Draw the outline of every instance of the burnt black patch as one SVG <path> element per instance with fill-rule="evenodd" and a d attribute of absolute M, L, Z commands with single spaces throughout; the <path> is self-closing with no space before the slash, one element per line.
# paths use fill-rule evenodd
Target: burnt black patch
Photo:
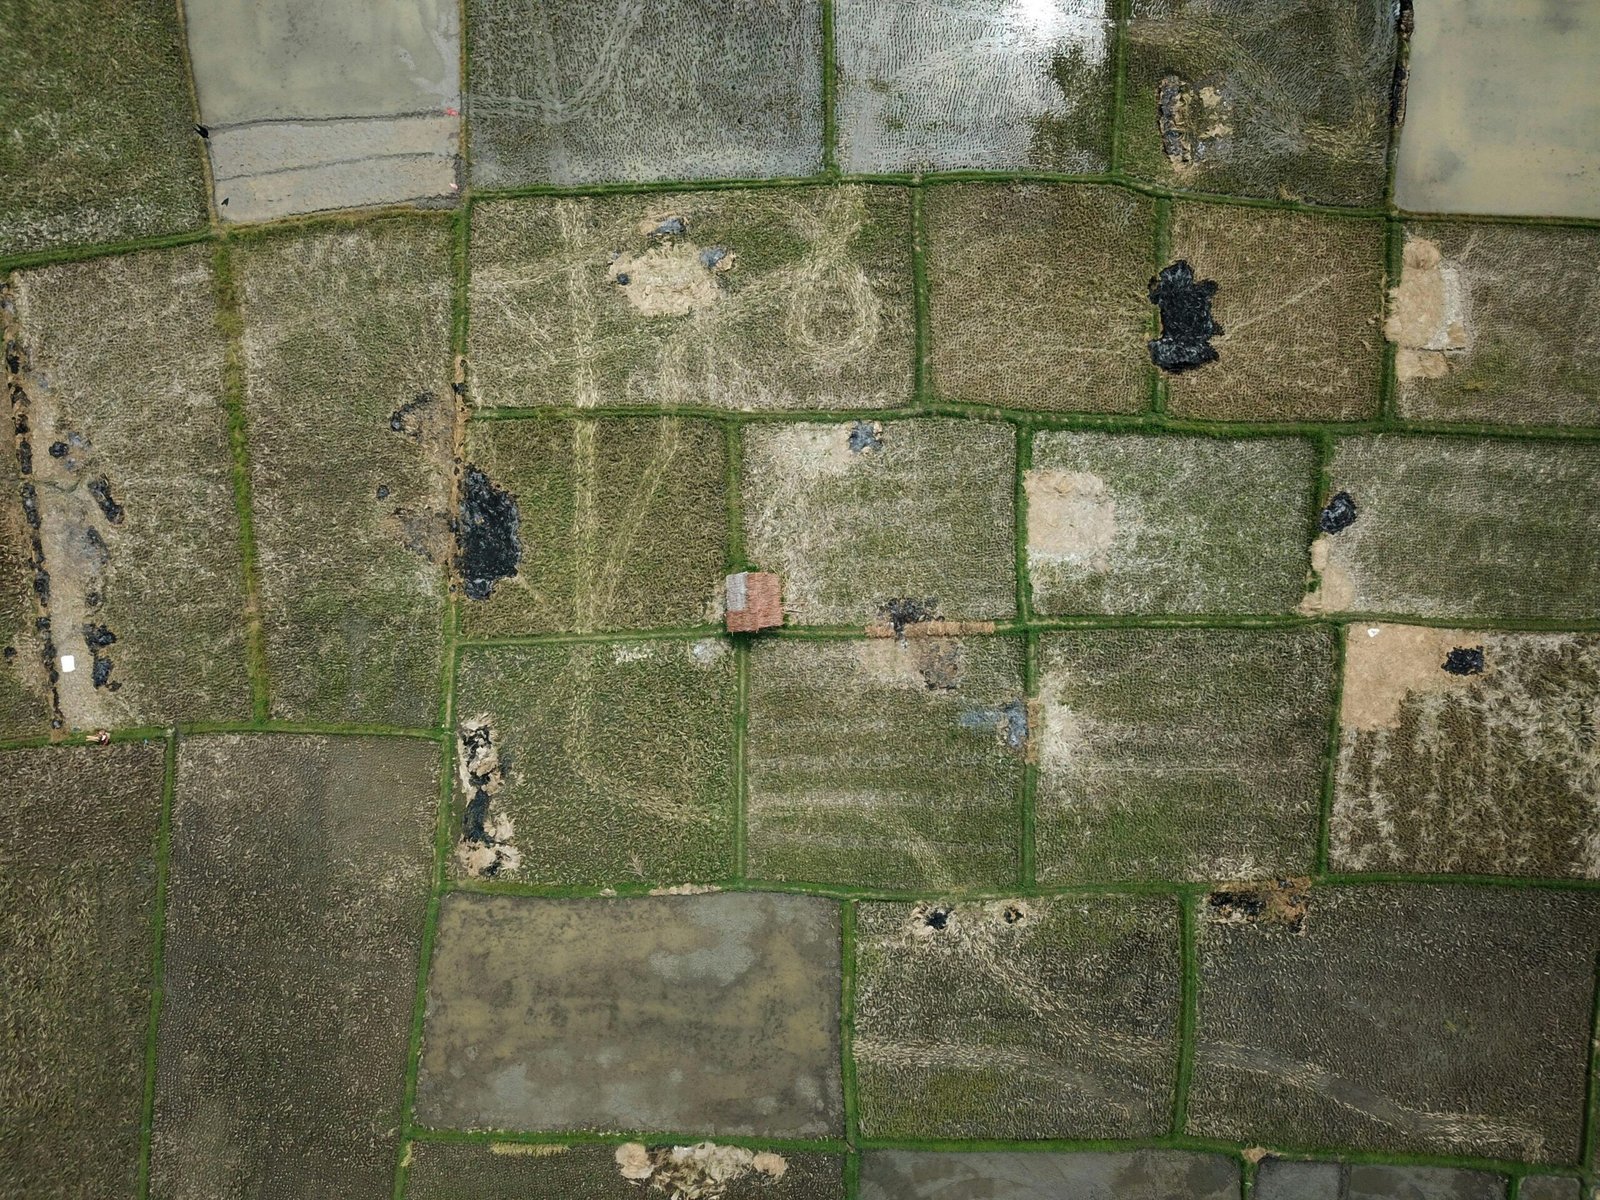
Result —
<path fill-rule="evenodd" d="M 92 649 L 103 649 L 113 644 L 118 640 L 116 634 L 103 624 L 91 624 L 84 627 L 84 635 L 86 644 Z"/>
<path fill-rule="evenodd" d="M 48 448 L 48 452 L 51 457 L 57 459 L 65 457 L 69 452 L 70 448 L 66 442 L 62 441 L 55 441 Z"/>
<path fill-rule="evenodd" d="M 92 657 L 92 668 L 91 677 L 95 689 L 119 690 L 121 685 L 111 681 L 113 663 L 106 649 L 117 642 L 117 635 L 105 625 L 90 622 L 83 625 L 83 637 Z"/>
<path fill-rule="evenodd" d="M 1320 512 L 1318 520 L 1319 526 L 1325 533 L 1336 534 L 1354 523 L 1358 515 L 1357 507 L 1351 495 L 1345 491 L 1340 491 L 1332 497 L 1328 503 Z"/>
<path fill-rule="evenodd" d="M 709 270 L 715 270 L 726 260 L 730 252 L 726 247 L 714 246 L 703 249 L 700 253 L 699 257 L 701 264 Z"/>
<path fill-rule="evenodd" d="M 856 454 L 880 449 L 882 445 L 881 428 L 876 422 L 864 420 L 856 420 L 851 428 L 848 445 L 851 452 Z"/>
<path fill-rule="evenodd" d="M 1244 890 L 1220 890 L 1211 892 L 1207 897 L 1208 906 L 1221 915 L 1255 920 L 1265 913 L 1267 906 L 1267 897 L 1264 891 L 1257 889 Z"/>
<path fill-rule="evenodd" d="M 667 218 L 658 224 L 651 232 L 653 236 L 666 237 L 683 236 L 687 231 L 686 221 L 681 217 L 673 216 Z"/>
<path fill-rule="evenodd" d="M 921 598 L 901 597 L 888 600 L 879 610 L 881 620 L 889 625 L 896 636 L 900 636 L 907 625 L 939 619 L 937 597 Z"/>
<path fill-rule="evenodd" d="M 92 674 L 93 686 L 97 689 L 103 689 L 110 683 L 113 664 L 109 657 L 97 654 L 93 657 Z"/>
<path fill-rule="evenodd" d="M 950 914 L 950 909 L 932 908 L 924 915 L 923 920 L 926 926 L 937 931 L 942 931 L 947 927 Z"/>
<path fill-rule="evenodd" d="M 483 471 L 470 466 L 465 475 L 460 517 L 457 530 L 459 566 L 466 596 L 476 600 L 487 600 L 498 580 L 515 575 L 523 553 L 519 538 L 520 516 L 515 498 L 508 492 L 495 486 Z"/>
<path fill-rule="evenodd" d="M 390 414 L 389 427 L 392 431 L 416 439 L 421 437 L 423 416 L 428 408 L 437 403 L 437 396 L 431 392 L 419 392 L 412 400 L 396 409 Z"/>
<path fill-rule="evenodd" d="M 624 286 L 628 285 L 632 282 L 630 275 L 624 272 L 619 272 L 615 278 L 616 284 Z"/>
<path fill-rule="evenodd" d="M 1218 285 L 1213 280 L 1197 280 L 1191 267 L 1184 259 L 1162 269 L 1149 285 L 1149 300 L 1159 307 L 1162 335 L 1148 343 L 1152 361 L 1163 370 L 1177 374 L 1218 360 L 1218 352 L 1210 343 L 1210 338 L 1222 333 L 1223 329 L 1213 318 L 1211 306 Z"/>
<path fill-rule="evenodd" d="M 1482 675 L 1485 669 L 1485 660 L 1484 647 L 1480 645 L 1475 647 L 1458 647 L 1450 650 L 1445 661 L 1442 665 L 1443 670 L 1453 675 L 1461 676 Z"/>
<path fill-rule="evenodd" d="M 1017 905 L 1007 905 L 1003 912 L 1003 918 L 1005 923 L 1013 925 L 1020 922 L 1024 919 L 1025 915 L 1024 911 Z"/>
<path fill-rule="evenodd" d="M 109 479 L 102 475 L 87 483 L 87 488 L 95 499 L 102 513 L 108 522 L 114 525 L 120 525 L 125 517 L 125 508 L 114 497 Z"/>

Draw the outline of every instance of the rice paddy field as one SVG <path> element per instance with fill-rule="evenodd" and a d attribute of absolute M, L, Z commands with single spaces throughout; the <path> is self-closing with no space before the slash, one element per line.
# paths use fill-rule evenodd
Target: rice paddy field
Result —
<path fill-rule="evenodd" d="M 1600 346 L 1590 312 L 1600 294 L 1600 141 L 1579 53 L 1593 19 L 1532 0 L 1281 0 L 406 0 L 402 4 L 0 0 L 0 325 L 9 427 L 0 465 L 0 1200 L 1596 1200 L 1600 1167 Z"/>

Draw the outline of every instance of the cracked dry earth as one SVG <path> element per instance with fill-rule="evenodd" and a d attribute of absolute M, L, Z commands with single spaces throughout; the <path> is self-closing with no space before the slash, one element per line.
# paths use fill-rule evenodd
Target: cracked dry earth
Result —
<path fill-rule="evenodd" d="M 0 1198 L 573 1200 L 1594 1200 L 1600 1163 L 1600 536 L 1600 231 L 1589 12 L 1534 0 L 1276 0 L 404 0 L 382 5 L 300 0 L 23 0 L 0 14 L 0 332 L 8 429 L 0 475 Z"/>

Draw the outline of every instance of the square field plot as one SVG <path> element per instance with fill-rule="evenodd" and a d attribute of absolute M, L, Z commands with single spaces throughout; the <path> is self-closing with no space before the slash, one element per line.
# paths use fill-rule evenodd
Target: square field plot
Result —
<path fill-rule="evenodd" d="M 1600 445 L 1549 441 L 1379 435 L 1338 440 L 1329 473 L 1331 493 L 1344 493 L 1354 505 L 1354 521 L 1333 533 L 1320 533 L 1311 549 L 1318 584 L 1301 605 L 1306 611 L 1396 613 L 1431 617 L 1592 618 L 1600 601 L 1600 542 L 1594 537 L 1593 514 L 1600 509 Z"/>
<path fill-rule="evenodd" d="M 1249 1144 L 1323 1146 L 1535 1162 L 1576 1163 L 1582 1128 L 1600 918 L 1595 896 L 1544 890 L 1399 885 L 1311 888 L 1297 922 L 1271 921 L 1274 906 L 1233 904 L 1236 893 L 1215 894 L 1201 905 L 1197 1034 L 1187 1133 Z"/>
<path fill-rule="evenodd" d="M 1600 877 L 1600 756 L 1595 755 L 1596 722 L 1600 720 L 1600 635 L 1507 633 L 1384 625 L 1358 625 L 1347 628 L 1338 776 L 1331 819 L 1331 866 L 1336 870 Z"/>
<path fill-rule="evenodd" d="M 859 907 L 854 1051 L 863 1134 L 872 1137 L 1024 1138 L 1119 1138 L 1156 1136 L 1168 1131 L 1178 1059 L 1179 913 L 1171 897 L 1114 896 L 934 904 L 863 903 Z"/>
<path fill-rule="evenodd" d="M 727 878 L 733 872 L 735 656 L 724 639 L 472 649 L 464 653 L 455 689 L 460 741 L 456 870 L 459 875 L 550 884 L 590 884 L 646 881 L 671 884 Z"/>
<path fill-rule="evenodd" d="M 782 575 L 785 610 L 799 624 L 855 624 L 884 619 L 891 609 L 956 619 L 998 619 L 1014 615 L 1016 587 L 1013 525 L 1015 434 L 1009 426 L 956 419 L 749 425 L 743 429 L 743 507 L 746 556 L 757 568 Z"/>
<path fill-rule="evenodd" d="M 960 184 L 927 188 L 924 203 L 928 242 L 932 370 L 936 390 L 943 399 L 1011 408 L 1068 411 L 1136 412 L 1149 402 L 1148 327 L 1153 314 L 1146 291 L 1152 269 L 1154 201 L 1116 188 L 1083 186 Z"/>
<path fill-rule="evenodd" d="M 1386 0 L 1132 0 L 1126 35 L 1127 74 L 1122 119 L 1123 167 L 1132 174 L 1175 189 L 1374 208 L 1383 202 L 1386 158 L 1392 131 L 1391 93 L 1397 46 L 1397 8 Z"/>
<path fill-rule="evenodd" d="M 243 575 L 223 381 L 225 342 L 218 320 L 211 248 L 194 245 L 18 272 L 4 304 L 8 373 L 24 489 L 36 526 L 16 531 L 42 560 L 40 596 L 55 660 L 46 665 L 41 649 L 7 660 L 0 669 L 25 688 L 50 697 L 67 728 L 116 728 L 185 720 L 241 720 L 252 710 L 245 649 Z M 58 658 L 71 655 L 77 668 L 68 673 Z"/>
<path fill-rule="evenodd" d="M 472 395 L 478 405 L 587 407 L 629 404 L 738 410 L 894 407 L 912 401 L 914 359 L 914 318 L 909 201 L 900 188 L 845 187 L 516 200 L 477 205 L 473 211 L 470 349 Z"/>
<path fill-rule="evenodd" d="M 165 1002 L 160 1016 L 151 1194 L 185 1200 L 225 1195 L 288 1195 L 313 1190 L 329 1196 L 387 1195 L 393 1173 L 424 919 L 431 881 L 440 749 L 427 739 L 256 735 L 189 738 L 180 745 L 174 806 L 165 957 Z"/>
<path fill-rule="evenodd" d="M 843 1158 L 823 1153 L 761 1150 L 704 1142 L 688 1145 L 625 1143 L 619 1145 L 495 1142 L 486 1145 L 420 1141 L 411 1145 L 407 1200 L 534 1200 L 539 1197 L 591 1200 L 636 1200 L 653 1192 L 664 1200 L 844 1200 Z"/>
<path fill-rule="evenodd" d="M 1178 201 L 1171 206 L 1170 259 L 1189 263 L 1198 281 L 1215 282 L 1211 312 L 1220 329 L 1212 338 L 1217 360 L 1180 373 L 1166 373 L 1170 411 L 1177 416 L 1239 420 L 1353 421 L 1378 415 L 1383 359 L 1382 299 L 1385 231 L 1381 221 Z"/>
<path fill-rule="evenodd" d="M 0 829 L 0 1025 L 6 1032 L 0 1067 L 4 1133 L 0 1138 L 0 1197 L 132 1196 L 138 1171 L 154 942 L 153 914 L 157 885 L 156 841 L 163 795 L 164 749 L 161 743 L 12 751 L 0 754 L 0 791 L 7 797 Z"/>
<path fill-rule="evenodd" d="M 1229 1157 L 1167 1150 L 1141 1150 L 1129 1152 L 1052 1153 L 1035 1151 L 991 1152 L 869 1151 L 862 1156 L 860 1200 L 959 1200 L 998 1196 L 1010 1200 L 1044 1200 L 1055 1197 L 1077 1200 L 1235 1200 L 1240 1191 L 1239 1165 Z"/>
<path fill-rule="evenodd" d="M 814 174 L 822 168 L 822 9 L 812 0 L 775 0 L 769 3 L 708 3 L 703 0 L 644 0 L 623 4 L 600 4 L 587 0 L 469 0 L 469 120 L 474 184 L 482 187 L 669 179 L 790 177 Z"/>
<path fill-rule="evenodd" d="M 1020 640 L 996 637 L 889 637 L 857 640 L 761 640 L 751 650 L 748 734 L 748 875 L 757 878 L 899 888 L 1008 887 L 1020 866 L 1020 796 L 1029 731 Z"/>
<path fill-rule="evenodd" d="M 1114 6 L 1111 0 L 1031 0 L 1023 4 L 989 0 L 837 0 L 833 16 L 840 168 L 865 174 L 927 170 L 1029 170 L 1091 174 L 1109 167 L 1114 83 Z"/>
<path fill-rule="evenodd" d="M 1312 627 L 1286 630 L 1117 630 L 1042 634 L 1038 710 L 1037 860 L 1040 882 L 1238 879 L 1304 874 L 1313 868 L 1333 682 L 1333 643 L 1326 630 Z"/>
<path fill-rule="evenodd" d="M 450 372 L 450 232 L 442 220 L 373 221 L 325 231 L 272 233 L 240 243 L 233 260 L 239 281 L 254 512 L 273 715 L 284 719 L 431 727 L 436 720 L 446 568 L 451 556 L 451 442 L 454 411 Z"/>
<path fill-rule="evenodd" d="M 1405 126 L 1396 163 L 1394 194 L 1398 206 L 1414 211 L 1600 217 L 1600 195 L 1594 186 L 1600 160 L 1592 92 L 1595 46 L 1600 40 L 1600 8 L 1586 3 L 1551 3 L 1547 0 L 1499 0 L 1489 7 L 1464 0 L 1434 0 L 1418 7 L 1410 48 Z"/>
<path fill-rule="evenodd" d="M 1289 611 L 1304 591 L 1316 456 L 1310 442 L 1288 438 L 1237 439 L 1042 431 L 1034 437 L 1031 467 L 1025 473 L 1027 558 L 1035 608 L 1043 614 L 1100 613 L 1267 613 Z"/>
<path fill-rule="evenodd" d="M 1406 226 L 1401 276 L 1391 295 L 1385 333 L 1396 345 L 1397 405 L 1400 416 L 1412 419 L 1538 425 L 1600 425 L 1600 342 L 1575 315 L 1600 309 L 1600 230 L 1543 226 L 1413 223 Z"/>
<path fill-rule="evenodd" d="M 469 636 L 693 626 L 715 622 L 728 557 L 727 444 L 723 428 L 713 422 L 672 419 L 484 421 L 470 425 L 467 437 L 467 471 L 482 473 L 489 492 L 503 490 L 514 506 L 513 519 L 499 523 L 516 548 L 513 574 L 496 578 L 473 571 L 462 607 L 462 627 Z"/>
<path fill-rule="evenodd" d="M 203 228 L 207 217 L 201 154 L 186 86 L 178 13 L 174 5 L 158 0 L 108 4 L 101 0 L 54 0 L 47 4 L 15 3 L 5 10 L 5 36 L 0 41 L 0 110 L 6 114 L 7 135 L 0 147 L 0 256 L 65 246 L 115 242 Z"/>
<path fill-rule="evenodd" d="M 432 1128 L 535 1130 L 686 1129 L 721 1135 L 816 1137 L 842 1134 L 843 1111 L 839 1049 L 839 905 L 816 897 L 740 894 L 577 900 L 518 898 L 453 893 L 442 902 L 431 974 L 417 1097 L 417 1121 Z"/>

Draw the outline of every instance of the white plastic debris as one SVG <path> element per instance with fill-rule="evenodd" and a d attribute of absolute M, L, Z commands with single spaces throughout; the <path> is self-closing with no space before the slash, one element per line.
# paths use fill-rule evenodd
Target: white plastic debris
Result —
<path fill-rule="evenodd" d="M 75 656 L 69 654 L 60 656 L 60 668 L 62 673 L 72 673 L 75 669 Z"/>
<path fill-rule="evenodd" d="M 1369 627 L 1367 631 L 1369 638 L 1378 636 L 1381 631 L 1379 627 Z"/>

